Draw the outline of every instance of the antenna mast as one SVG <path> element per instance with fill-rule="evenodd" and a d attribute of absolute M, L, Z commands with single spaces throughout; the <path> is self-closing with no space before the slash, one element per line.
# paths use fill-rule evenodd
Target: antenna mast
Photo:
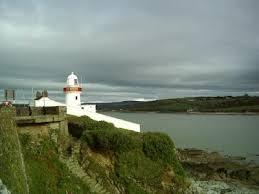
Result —
<path fill-rule="evenodd" d="M 80 77 L 81 81 L 80 80 L 81 83 L 81 87 L 83 87 L 82 79 L 82 75 L 80 76 L 81 78 Z"/>

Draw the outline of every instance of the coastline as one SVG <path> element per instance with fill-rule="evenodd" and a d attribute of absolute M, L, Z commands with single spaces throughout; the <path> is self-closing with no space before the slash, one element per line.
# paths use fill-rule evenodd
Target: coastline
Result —
<path fill-rule="evenodd" d="M 194 187 L 204 191 L 218 191 L 215 193 L 225 193 L 225 191 L 236 193 L 259 193 L 259 164 L 252 164 L 246 161 L 245 161 L 243 157 L 235 157 L 222 155 L 217 152 L 210 152 L 198 149 L 191 148 L 185 149 L 181 149 L 177 148 L 178 158 L 181 163 L 192 179 L 192 183 Z"/>
<path fill-rule="evenodd" d="M 111 110 L 103 111 L 96 111 L 99 113 L 107 113 L 111 112 L 116 113 L 151 113 L 168 114 L 175 114 L 192 115 L 236 115 L 253 116 L 259 116 L 259 112 L 182 112 L 164 111 L 129 111 Z"/>
<path fill-rule="evenodd" d="M 240 112 L 189 112 L 186 114 L 190 114 L 205 115 L 249 115 L 247 116 L 252 115 L 252 116 L 255 115 L 259 115 L 259 112 L 242 112 L 244 113 Z"/>
<path fill-rule="evenodd" d="M 242 156 L 233 156 L 211 150 L 190 148 L 182 149 L 178 147 L 177 150 L 184 150 L 179 155 L 180 160 L 190 179 L 190 184 L 191 186 L 190 193 L 224 193 L 247 194 L 255 194 L 259 193 L 259 164 L 248 161 L 246 157 Z M 131 113 L 150 114 L 151 118 L 155 117 L 155 114 L 158 113 L 165 114 L 171 115 L 169 114 L 189 115 L 195 117 L 194 115 L 243 115 L 248 116 L 259 115 L 254 113 L 246 112 L 241 113 L 239 112 L 193 112 L 165 112 L 143 111 L 103 111 L 101 112 L 108 115 L 114 113 L 114 117 L 118 113 L 125 113 L 125 117 L 127 115 L 126 113 Z"/>

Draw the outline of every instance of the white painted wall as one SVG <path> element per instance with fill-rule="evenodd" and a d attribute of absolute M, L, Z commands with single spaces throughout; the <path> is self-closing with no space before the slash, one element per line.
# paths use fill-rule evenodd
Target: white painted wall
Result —
<path fill-rule="evenodd" d="M 82 109 L 89 112 L 94 112 L 95 114 L 96 110 L 96 105 L 81 105 L 81 109 Z"/>
<path fill-rule="evenodd" d="M 66 94 L 66 104 L 70 106 L 79 106 L 81 105 L 81 101 L 80 94 L 82 92 L 69 92 L 67 93 Z"/>
<path fill-rule="evenodd" d="M 104 121 L 114 124 L 115 127 L 120 128 L 131 130 L 136 132 L 140 132 L 140 124 L 138 124 L 131 122 L 116 118 L 101 114 L 97 113 L 92 113 L 88 112 L 90 113 L 86 113 L 86 115 L 93 119 L 97 121 Z"/>
<path fill-rule="evenodd" d="M 86 111 L 82 109 L 80 109 L 80 107 L 67 106 L 67 114 L 78 116 L 87 116 L 94 120 L 99 121 L 105 121 L 114 124 L 115 127 L 120 128 L 131 130 L 136 132 L 140 132 L 140 124 L 138 124 L 120 119 L 112 117 L 105 115 L 99 113 Z"/>

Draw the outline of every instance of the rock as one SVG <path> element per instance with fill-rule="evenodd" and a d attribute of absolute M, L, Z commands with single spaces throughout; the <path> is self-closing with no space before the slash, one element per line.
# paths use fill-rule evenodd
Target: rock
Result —
<path fill-rule="evenodd" d="M 228 184 L 222 181 L 196 181 L 192 180 L 191 183 L 190 189 L 188 192 L 188 194 L 195 193 L 204 194 L 202 193 L 211 194 L 258 194 L 258 190 L 249 189 L 243 186 L 232 184 Z"/>
<path fill-rule="evenodd" d="M 201 150 L 195 149 L 177 149 L 178 157 L 186 171 L 193 177 L 201 181 L 216 181 L 231 182 L 235 182 L 240 183 L 245 185 L 259 187 L 259 167 L 253 164 L 245 163 L 242 157 L 234 157 L 223 156 L 216 152 L 209 152 Z M 228 190 L 221 191 L 227 193 Z"/>

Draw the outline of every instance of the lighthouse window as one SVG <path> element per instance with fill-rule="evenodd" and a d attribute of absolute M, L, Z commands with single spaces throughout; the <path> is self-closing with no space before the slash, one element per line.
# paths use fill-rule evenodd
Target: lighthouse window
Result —
<path fill-rule="evenodd" d="M 77 101 L 78 97 L 78 96 L 76 96 L 75 98 Z"/>
<path fill-rule="evenodd" d="M 74 79 L 74 84 L 77 85 L 78 83 L 77 79 Z"/>

